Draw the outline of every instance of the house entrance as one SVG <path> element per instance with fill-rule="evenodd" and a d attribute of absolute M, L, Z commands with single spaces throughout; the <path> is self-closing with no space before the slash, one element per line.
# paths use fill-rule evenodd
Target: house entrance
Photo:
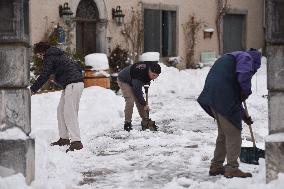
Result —
<path fill-rule="evenodd" d="M 81 0 L 77 8 L 75 22 L 76 20 L 76 48 L 77 52 L 79 52 L 85 55 L 92 53 L 94 53 L 98 51 L 97 46 L 97 37 L 96 33 L 97 23 L 99 19 L 99 13 L 96 5 L 94 1 L 92 0 Z"/>

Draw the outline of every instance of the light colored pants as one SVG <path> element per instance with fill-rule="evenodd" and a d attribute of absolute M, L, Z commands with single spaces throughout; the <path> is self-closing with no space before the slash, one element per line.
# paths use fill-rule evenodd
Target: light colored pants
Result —
<path fill-rule="evenodd" d="M 218 128 L 218 134 L 216 142 L 216 147 L 214 153 L 214 157 L 211 161 L 211 164 L 219 166 L 223 165 L 223 164 L 227 155 L 227 165 L 225 166 L 225 170 L 228 171 L 232 171 L 238 168 L 239 166 L 238 159 L 240 155 L 241 145 L 242 141 L 241 136 L 241 130 L 237 128 L 223 116 L 212 109 L 211 109 L 217 122 Z"/>
<path fill-rule="evenodd" d="M 147 120 L 148 117 L 145 110 L 144 111 L 144 106 L 139 103 L 133 92 L 132 87 L 128 84 L 124 82 L 117 80 L 119 86 L 122 92 L 122 94 L 125 99 L 125 111 L 124 109 L 125 117 L 125 122 L 127 122 L 131 123 L 132 119 L 132 118 L 134 103 L 135 101 L 135 104 L 139 113 L 139 114 L 142 119 L 143 120 Z"/>
<path fill-rule="evenodd" d="M 58 127 L 59 131 L 59 136 L 64 139 L 69 139 L 70 136 L 71 140 L 72 141 L 79 141 L 81 140 L 80 136 L 80 132 L 78 118 L 79 105 L 80 99 L 84 88 L 84 84 L 83 82 L 80 82 L 76 83 L 72 83 L 66 86 L 61 95 L 60 101 L 57 110 Z"/>

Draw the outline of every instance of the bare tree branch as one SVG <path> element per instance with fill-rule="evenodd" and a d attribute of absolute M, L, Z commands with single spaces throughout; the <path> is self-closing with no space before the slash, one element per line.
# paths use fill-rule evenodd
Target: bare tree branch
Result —
<path fill-rule="evenodd" d="M 129 48 L 129 51 L 132 56 L 133 61 L 136 62 L 138 61 L 138 57 L 142 52 L 142 48 L 144 37 L 144 32 L 142 16 L 140 11 L 136 10 L 136 11 L 132 9 L 131 14 L 130 20 L 124 24 L 124 28 L 122 32 L 122 33 Z"/>
<path fill-rule="evenodd" d="M 194 68 L 195 60 L 194 61 L 195 53 L 196 43 L 197 37 L 197 33 L 200 29 L 203 22 L 199 21 L 196 21 L 196 19 L 194 15 L 190 15 L 189 18 L 189 19 L 186 23 L 182 25 L 185 37 L 186 43 L 186 68 Z"/>
<path fill-rule="evenodd" d="M 221 39 L 222 34 L 221 29 L 221 24 L 223 20 L 223 16 L 228 12 L 229 8 L 228 0 L 216 0 L 217 8 L 216 20 L 215 21 L 217 33 L 218 44 L 218 48 L 219 54 L 220 54 L 222 50 L 221 43 L 222 40 Z"/>

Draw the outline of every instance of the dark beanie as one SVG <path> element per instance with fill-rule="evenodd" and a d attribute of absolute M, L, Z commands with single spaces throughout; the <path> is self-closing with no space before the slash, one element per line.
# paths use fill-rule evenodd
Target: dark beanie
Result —
<path fill-rule="evenodd" d="M 253 65 L 254 71 L 258 71 L 256 70 L 259 69 L 261 64 L 261 53 L 257 50 L 252 48 L 247 51 L 246 52 L 252 57 L 253 61 Z"/>
<path fill-rule="evenodd" d="M 157 63 L 151 63 L 150 66 L 150 70 L 155 73 L 158 74 L 162 73 L 161 72 L 161 68 L 159 64 Z"/>
<path fill-rule="evenodd" d="M 34 44 L 33 50 L 34 54 L 41 53 L 46 53 L 47 49 L 48 49 L 52 46 L 47 42 L 41 42 Z"/>

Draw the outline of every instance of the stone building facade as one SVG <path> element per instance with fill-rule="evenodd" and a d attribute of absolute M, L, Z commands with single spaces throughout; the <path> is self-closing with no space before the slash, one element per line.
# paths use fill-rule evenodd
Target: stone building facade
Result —
<path fill-rule="evenodd" d="M 221 25 L 220 44 L 222 48 L 219 53 L 216 23 L 217 7 L 217 0 L 154 0 L 82 0 L 54 0 L 50 1 L 40 0 L 30 0 L 31 43 L 33 44 L 43 40 L 48 30 L 58 23 L 64 27 L 64 24 L 59 15 L 58 7 L 66 2 L 73 13 L 73 27 L 71 33 L 72 48 L 84 50 L 86 54 L 98 52 L 109 53 L 118 44 L 127 48 L 126 40 L 120 32 L 124 29 L 123 25 L 118 26 L 112 16 L 112 9 L 116 9 L 119 6 L 125 16 L 124 23 L 129 21 L 132 9 L 141 13 L 144 26 L 144 40 L 142 46 L 142 51 L 159 51 L 162 58 L 174 57 L 179 56 L 184 60 L 186 56 L 186 41 L 183 26 L 189 19 L 189 15 L 194 15 L 195 19 L 201 22 L 200 30 L 196 34 L 195 62 L 199 62 L 203 52 L 219 55 L 229 51 L 238 50 L 244 50 L 248 48 L 262 48 L 264 44 L 264 0 L 228 0 L 228 10 Z M 205 31 L 210 31 L 210 37 L 205 37 Z M 183 62 L 179 67 L 185 67 Z"/>

